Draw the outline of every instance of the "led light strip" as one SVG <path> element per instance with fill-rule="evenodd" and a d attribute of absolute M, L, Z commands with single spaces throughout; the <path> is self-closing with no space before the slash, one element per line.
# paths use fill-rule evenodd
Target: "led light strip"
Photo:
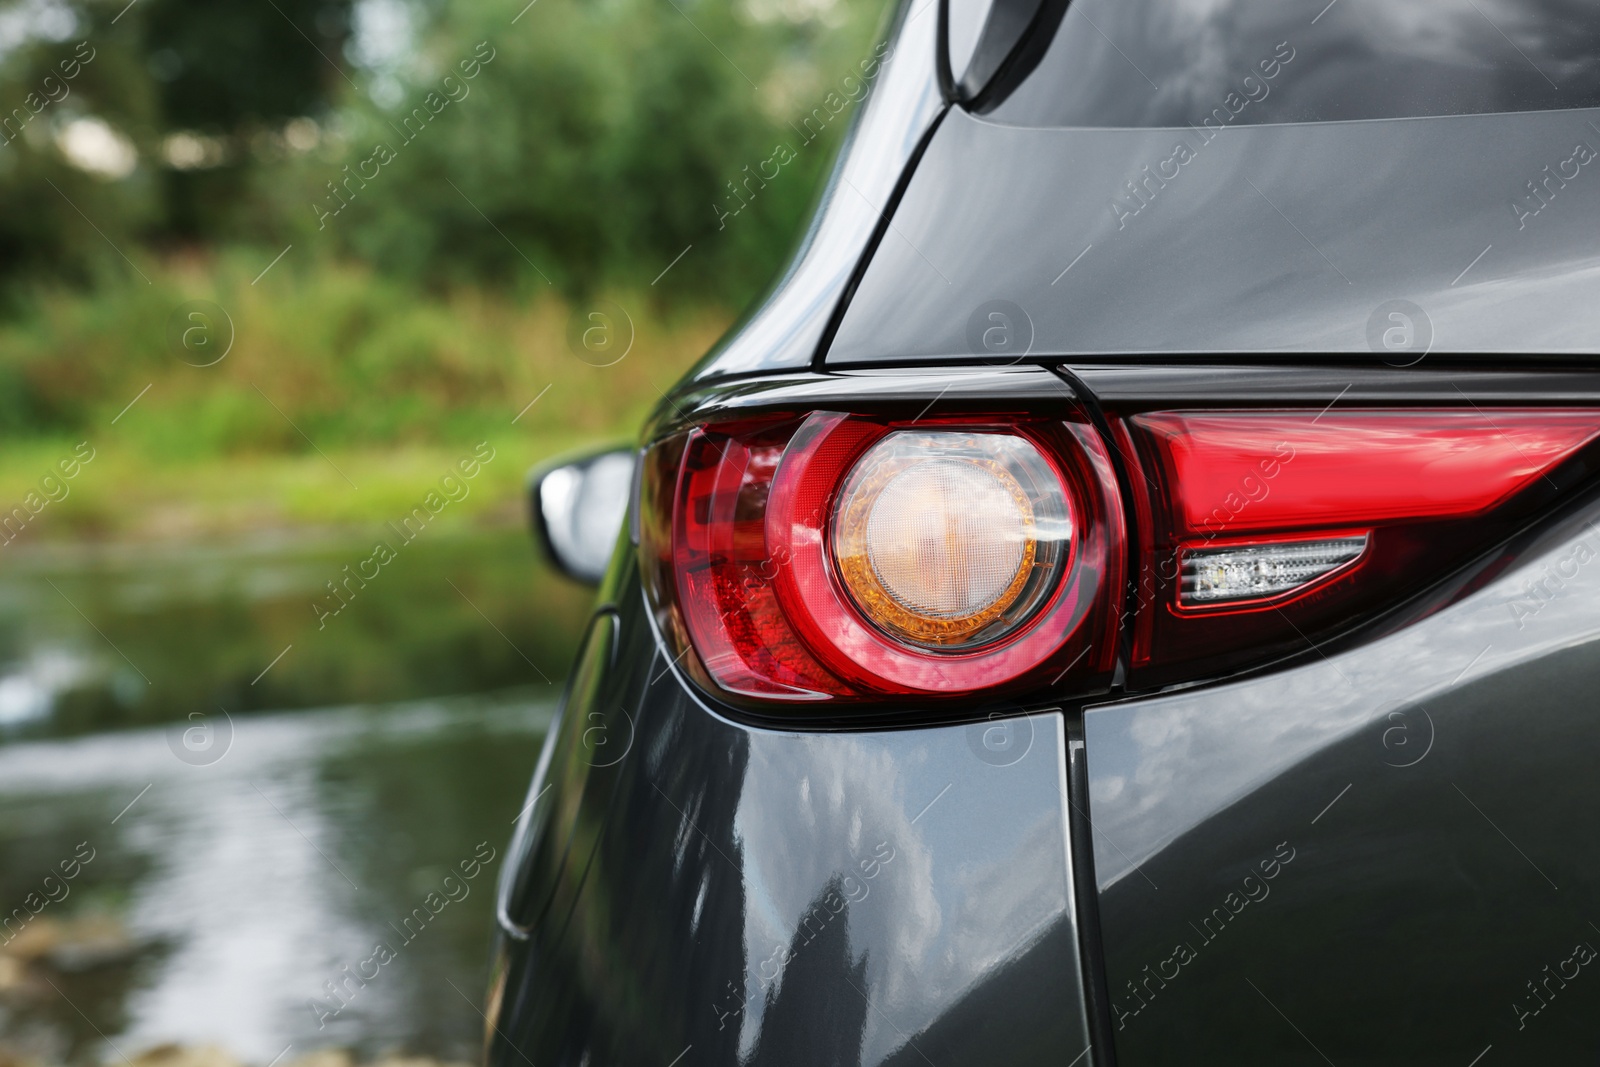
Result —
<path fill-rule="evenodd" d="M 1368 535 L 1321 540 L 1184 551 L 1180 571 L 1180 605 L 1191 607 L 1271 598 L 1303 588 L 1359 557 L 1366 550 Z"/>

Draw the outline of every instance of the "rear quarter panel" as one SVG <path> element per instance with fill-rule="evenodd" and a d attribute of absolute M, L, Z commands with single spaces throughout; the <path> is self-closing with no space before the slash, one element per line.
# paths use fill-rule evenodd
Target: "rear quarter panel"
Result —
<path fill-rule="evenodd" d="M 1118 1062 L 1123 1067 L 1151 1064 L 1455 1064 L 1591 1062 L 1600 1046 L 1600 908 L 1600 774 L 1600 539 L 1593 507 L 1540 536 L 1511 570 L 1451 607 L 1368 645 L 1249 680 L 1089 710 L 1085 727 L 1096 867 Z"/>

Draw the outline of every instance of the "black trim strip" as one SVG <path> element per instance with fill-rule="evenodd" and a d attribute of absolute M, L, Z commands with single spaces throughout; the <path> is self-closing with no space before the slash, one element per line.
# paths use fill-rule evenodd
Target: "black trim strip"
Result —
<path fill-rule="evenodd" d="M 1065 715 L 1068 760 L 1069 826 L 1073 883 L 1078 915 L 1077 927 L 1083 987 L 1090 1033 L 1091 1059 L 1096 1067 L 1115 1067 L 1116 1061 L 1106 963 L 1098 905 L 1098 888 L 1094 867 L 1092 824 L 1088 814 L 1088 779 L 1082 713 Z"/>
<path fill-rule="evenodd" d="M 977 114 L 987 114 L 999 106 L 1033 71 L 1046 53 L 1069 6 L 1069 0 L 1035 0 L 1036 8 L 1029 14 L 1025 26 L 1010 44 L 990 39 L 990 27 L 995 22 L 993 9 L 975 53 L 974 59 L 958 87 L 963 96 L 967 110 Z M 983 54 L 981 65 L 991 67 L 986 73 L 980 67 L 980 55 L 985 52 L 985 46 L 1007 48 L 1006 53 L 997 61 Z M 1008 0 L 994 0 L 997 7 Z"/>
<path fill-rule="evenodd" d="M 852 271 L 850 278 L 835 305 L 811 361 L 811 369 L 819 373 L 825 370 L 827 355 L 844 317 L 906 191 L 923 155 L 951 107 L 947 102 L 931 121 L 908 158 L 883 209 L 878 211 L 879 219 Z"/>
<path fill-rule="evenodd" d="M 1555 367 L 1514 360 L 1495 365 L 1432 357 L 1414 367 L 1396 368 L 1365 361 L 1353 363 L 1328 359 L 1243 363 L 1233 360 L 1156 362 L 1145 360 L 1102 363 L 1063 359 L 1062 372 L 1094 393 L 1102 405 L 1251 407 L 1307 404 L 1349 406 L 1368 404 L 1522 404 L 1537 406 L 1558 403 L 1589 404 L 1600 398 L 1600 367 Z"/>

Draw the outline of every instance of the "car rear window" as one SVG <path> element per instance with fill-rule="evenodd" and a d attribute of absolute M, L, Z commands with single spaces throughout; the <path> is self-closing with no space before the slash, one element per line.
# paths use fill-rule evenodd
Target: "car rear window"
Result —
<path fill-rule="evenodd" d="M 1600 107 L 1600 4 L 1593 0 L 1249 0 L 1072 0 L 1038 66 L 989 116 L 993 122 L 1035 127 L 1165 127 L 1358 120 Z"/>

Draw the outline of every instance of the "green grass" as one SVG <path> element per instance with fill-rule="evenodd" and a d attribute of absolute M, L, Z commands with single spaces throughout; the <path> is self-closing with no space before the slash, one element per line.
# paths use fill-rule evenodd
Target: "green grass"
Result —
<path fill-rule="evenodd" d="M 142 264 L 148 284 L 133 276 L 99 284 L 91 295 L 63 288 L 36 292 L 20 315 L 0 327 L 0 513 L 8 513 L 85 440 L 95 456 L 32 520 L 18 543 L 66 538 L 181 539 L 299 529 L 363 527 L 398 520 L 482 441 L 496 450 L 463 499 L 440 514 L 443 526 L 517 521 L 527 467 L 573 449 L 631 439 L 663 392 L 717 339 L 731 317 L 723 309 L 663 309 L 641 294 L 607 293 L 630 317 L 636 335 L 628 355 L 613 366 L 591 366 L 568 348 L 569 321 L 576 309 L 541 288 L 524 292 L 422 291 L 346 264 L 286 258 L 256 284 L 250 284 L 272 252 L 239 248 L 216 255 Z M 210 367 L 191 366 L 169 340 L 169 322 L 181 304 L 210 300 L 231 318 L 234 340 L 225 358 Z M 211 340 L 225 342 L 225 326 Z"/>

